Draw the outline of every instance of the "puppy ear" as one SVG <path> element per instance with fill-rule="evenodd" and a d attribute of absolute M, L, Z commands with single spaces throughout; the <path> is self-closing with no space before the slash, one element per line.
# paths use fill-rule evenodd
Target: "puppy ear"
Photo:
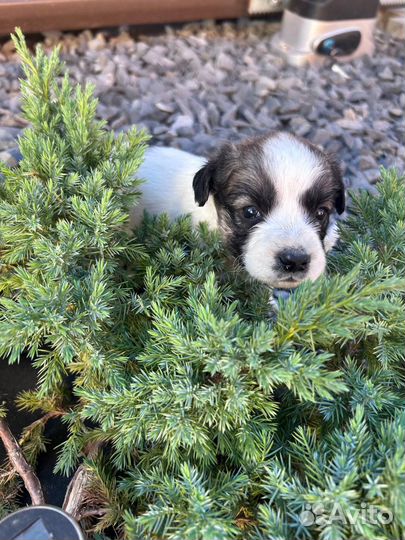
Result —
<path fill-rule="evenodd" d="M 227 181 L 235 166 L 238 154 L 236 146 L 232 143 L 224 143 L 214 155 L 195 175 L 193 181 L 193 185 L 195 200 L 199 206 L 203 206 L 207 201 L 210 194 L 221 189 Z"/>
<path fill-rule="evenodd" d="M 340 189 L 336 198 L 336 207 L 338 214 L 342 214 L 343 213 L 345 209 L 346 199 L 345 191 L 344 187 Z"/>
<path fill-rule="evenodd" d="M 214 177 L 216 168 L 216 163 L 213 159 L 212 161 L 210 161 L 197 172 L 194 177 L 193 182 L 193 186 L 196 204 L 197 202 L 200 207 L 204 206 L 208 199 L 209 195 L 212 190 L 214 181 Z"/>
<path fill-rule="evenodd" d="M 340 165 L 336 158 L 333 156 L 328 156 L 330 165 L 332 172 L 335 184 L 337 188 L 335 199 L 335 203 L 336 211 L 340 214 L 344 213 L 346 199 L 345 188 Z"/>

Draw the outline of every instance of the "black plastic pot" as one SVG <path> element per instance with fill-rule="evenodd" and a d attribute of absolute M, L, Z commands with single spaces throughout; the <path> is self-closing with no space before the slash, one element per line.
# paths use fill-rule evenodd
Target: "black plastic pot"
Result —
<path fill-rule="evenodd" d="M 51 506 L 35 506 L 21 509 L 8 516 L 0 522 L 0 540 L 84 540 L 84 536 L 78 524 L 67 514 L 58 508 Z"/>
<path fill-rule="evenodd" d="M 15 399 L 21 391 L 35 389 L 36 383 L 36 373 L 29 360 L 22 357 L 20 363 L 9 365 L 7 359 L 0 358 L 0 403 L 5 401 L 8 412 L 7 420 L 11 430 L 17 439 L 20 436 L 24 428 L 39 418 L 42 415 L 18 410 L 15 404 Z M 67 486 L 71 479 L 52 473 L 57 457 L 57 446 L 66 440 L 66 427 L 57 419 L 52 419 L 47 424 L 45 430 L 45 436 L 48 441 L 47 452 L 39 456 L 36 471 L 43 487 L 46 503 L 58 506 L 62 505 Z M 30 504 L 30 499 L 27 493 L 22 493 L 21 504 Z M 2 462 L 5 456 L 4 448 L 0 439 L 0 462 Z"/>

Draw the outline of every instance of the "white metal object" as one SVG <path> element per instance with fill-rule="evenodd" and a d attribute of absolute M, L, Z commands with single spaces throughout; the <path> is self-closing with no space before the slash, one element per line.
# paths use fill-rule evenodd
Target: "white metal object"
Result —
<path fill-rule="evenodd" d="M 249 15 L 256 15 L 277 12 L 281 12 L 284 7 L 284 0 L 250 0 L 248 4 L 248 11 Z"/>
<path fill-rule="evenodd" d="M 405 5 L 405 0 L 380 0 L 380 5 L 383 7 L 404 7 Z"/>
<path fill-rule="evenodd" d="M 373 18 L 332 21 L 325 21 L 303 17 L 286 9 L 284 12 L 282 24 L 280 32 L 273 38 L 275 46 L 285 55 L 289 63 L 299 66 L 310 63 L 318 63 L 326 60 L 329 57 L 318 54 L 316 48 L 320 41 L 330 36 L 335 36 L 350 31 L 359 31 L 361 35 L 360 43 L 356 50 L 351 54 L 344 56 L 340 56 L 335 60 L 344 61 L 366 54 L 372 55 L 374 48 L 373 32 L 377 21 Z"/>

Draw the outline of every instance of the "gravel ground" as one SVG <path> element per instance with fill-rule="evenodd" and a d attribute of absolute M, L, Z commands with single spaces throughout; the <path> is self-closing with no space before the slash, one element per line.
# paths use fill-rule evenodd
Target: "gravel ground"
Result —
<path fill-rule="evenodd" d="M 207 156 L 222 140 L 238 140 L 250 135 L 278 129 L 294 132 L 337 154 L 343 164 L 348 187 L 373 189 L 381 165 L 392 166 L 405 171 L 405 83 L 405 47 L 403 41 L 395 40 L 380 32 L 376 36 L 377 48 L 372 58 L 366 57 L 343 65 L 339 72 L 329 66 L 299 68 L 289 67 L 272 46 L 271 37 L 278 28 L 278 23 L 242 21 L 217 25 L 211 22 L 187 25 L 178 30 L 169 27 L 160 35 L 134 38 L 123 30 L 115 36 L 107 32 L 93 34 L 87 31 L 77 35 L 57 33 L 46 35 L 44 42 L 47 49 L 61 42 L 64 58 L 73 78 L 78 82 L 93 81 L 100 101 L 98 112 L 115 131 L 125 130 L 132 124 L 144 125 L 152 135 L 152 143 L 173 146 Z M 19 65 L 10 41 L 0 48 L 0 159 L 13 163 L 15 156 L 15 139 L 24 125 L 19 108 Z"/>

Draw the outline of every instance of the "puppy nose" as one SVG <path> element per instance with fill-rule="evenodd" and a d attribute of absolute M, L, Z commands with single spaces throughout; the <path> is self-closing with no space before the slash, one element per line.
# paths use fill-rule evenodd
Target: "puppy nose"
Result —
<path fill-rule="evenodd" d="M 281 252 L 278 255 L 279 260 L 283 268 L 287 272 L 293 272 L 306 271 L 310 261 L 310 255 L 303 251 L 299 250 L 290 249 Z"/>

